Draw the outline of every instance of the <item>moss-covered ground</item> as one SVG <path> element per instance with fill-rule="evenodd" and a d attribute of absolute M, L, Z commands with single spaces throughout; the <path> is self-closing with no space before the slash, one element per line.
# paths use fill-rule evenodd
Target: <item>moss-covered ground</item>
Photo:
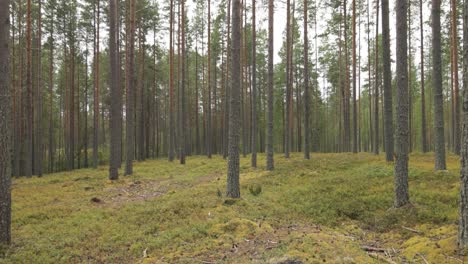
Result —
<path fill-rule="evenodd" d="M 397 210 L 392 208 L 393 194 L 393 165 L 385 162 L 383 157 L 366 154 L 313 154 L 312 160 L 306 162 L 298 152 L 289 161 L 276 154 L 276 169 L 272 172 L 266 172 L 263 163 L 256 169 L 250 168 L 248 157 L 241 160 L 241 200 L 229 200 L 224 197 L 225 189 L 226 162 L 221 158 L 189 157 L 185 166 L 163 160 L 135 163 L 135 175 L 112 182 L 107 179 L 107 167 L 46 175 L 42 178 L 14 179 L 13 190 L 13 245 L 0 251 L 0 263 L 288 263 L 462 263 L 463 258 L 456 249 L 459 181 L 459 162 L 456 156 L 448 156 L 448 172 L 434 172 L 432 154 L 413 154 L 410 159 L 410 191 L 412 206 Z M 260 155 L 259 160 L 263 162 L 264 156 Z"/>

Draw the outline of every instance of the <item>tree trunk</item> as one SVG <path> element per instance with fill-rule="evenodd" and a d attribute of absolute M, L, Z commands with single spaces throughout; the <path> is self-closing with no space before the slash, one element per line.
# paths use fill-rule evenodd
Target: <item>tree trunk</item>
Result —
<path fill-rule="evenodd" d="M 393 161 L 394 143 L 393 120 L 393 116 L 392 87 L 391 83 L 392 79 L 391 68 L 390 40 L 389 9 L 389 4 L 388 0 L 382 0 L 382 23 L 383 33 L 382 31 L 383 61 L 384 93 L 384 110 L 385 118 L 384 122 L 385 126 L 385 143 L 386 161 Z"/>
<path fill-rule="evenodd" d="M 434 101 L 434 118 L 435 140 L 434 144 L 435 148 L 435 170 L 445 170 L 446 168 L 445 146 L 444 127 L 443 93 L 442 82 L 442 69 L 441 46 L 441 27 L 440 22 L 441 4 L 441 0 L 432 0 L 432 46 L 433 68 L 433 79 Z"/>
<path fill-rule="evenodd" d="M 171 0 L 170 5 L 170 55 L 169 53 L 170 58 L 169 65 L 170 69 L 169 100 L 170 109 L 169 114 L 169 138 L 168 136 L 169 143 L 168 158 L 171 163 L 175 157 L 175 128 L 174 105 L 174 0 Z"/>
<path fill-rule="evenodd" d="M 0 25 L 0 244 L 9 244 L 11 241 L 11 172 L 11 123 L 12 119 L 11 114 L 10 72 L 9 44 L 10 10 L 10 0 L 0 1 L 0 16 L 1 20 Z"/>
<path fill-rule="evenodd" d="M 428 151 L 427 139 L 426 122 L 425 89 L 424 63 L 424 33 L 423 14 L 423 0 L 420 0 L 419 4 L 420 12 L 420 43 L 421 65 L 421 119 L 421 134 L 422 148 L 422 152 L 425 153 Z"/>
<path fill-rule="evenodd" d="M 291 55 L 291 31 L 292 33 L 291 26 L 291 13 L 290 0 L 287 0 L 287 6 L 286 39 L 286 108 L 286 112 L 284 116 L 285 123 L 284 128 L 285 135 L 284 142 L 284 149 L 285 157 L 288 158 L 290 157 L 291 139 L 292 129 L 290 129 L 290 125 L 292 114 L 292 83 L 290 79 L 291 77 L 291 65 L 290 61 Z"/>
<path fill-rule="evenodd" d="M 211 111 L 212 106 L 211 89 L 212 89 L 211 80 L 212 76 L 211 75 L 211 38 L 211 0 L 208 0 L 208 36 L 207 34 L 208 42 L 208 54 L 207 58 L 208 76 L 207 107 L 207 115 L 206 120 L 207 118 L 206 137 L 206 153 L 208 158 L 211 158 L 212 154 L 212 128 L 211 124 L 212 118 L 212 109 Z"/>
<path fill-rule="evenodd" d="M 26 118 L 25 127 L 25 139 L 23 144 L 24 148 L 24 165 L 23 163 L 24 176 L 31 177 L 33 172 L 32 149 L 33 122 L 32 118 L 33 114 L 32 109 L 32 52 L 32 40 L 31 9 L 31 0 L 27 0 L 27 29 L 26 36 L 27 46 L 26 50 L 27 54 L 26 73 L 26 80 L 27 84 L 25 104 L 26 111 L 25 114 Z"/>
<path fill-rule="evenodd" d="M 99 7 L 99 0 L 97 0 L 97 5 L 95 25 L 94 30 L 95 30 L 94 49 L 94 61 L 95 67 L 94 82 L 94 106 L 93 121 L 94 125 L 93 130 L 93 167 L 96 168 L 99 164 L 98 150 L 99 142 L 99 35 L 100 31 L 99 29 L 100 21 L 99 16 L 100 12 Z"/>
<path fill-rule="evenodd" d="M 311 135 L 309 127 L 310 123 L 310 106 L 309 83 L 309 70 L 308 37 L 308 7 L 307 0 L 304 0 L 304 52 L 304 110 L 304 159 L 310 160 L 310 135 Z"/>
<path fill-rule="evenodd" d="M 352 24 L 353 30 L 352 43 L 353 55 L 353 153 L 357 153 L 358 151 L 358 123 L 357 98 L 357 93 L 356 95 L 357 89 L 356 87 L 357 83 L 357 72 L 356 63 L 357 59 L 356 52 L 356 37 L 357 33 L 356 30 L 356 0 L 353 0 L 353 20 Z"/>
<path fill-rule="evenodd" d="M 376 25 L 375 48 L 375 65 L 374 69 L 375 73 L 375 80 L 374 89 L 375 93 L 374 100 L 374 133 L 375 131 L 374 140 L 374 154 L 377 155 L 379 154 L 379 98 L 379 50 L 378 52 L 379 43 L 378 39 L 379 35 L 379 1 L 377 1 L 376 6 Z"/>
<path fill-rule="evenodd" d="M 252 118 L 251 145 L 252 156 L 251 154 L 251 166 L 255 168 L 257 167 L 257 91 L 256 58 L 256 0 L 252 0 Z"/>
<path fill-rule="evenodd" d="M 468 8 L 468 1 L 465 1 L 463 5 L 463 68 L 463 105 L 462 103 L 463 111 L 462 135 L 461 160 L 461 177 L 460 196 L 459 225 L 458 236 L 459 248 L 464 249 L 468 244 L 468 89 L 467 91 L 468 83 Z"/>
<path fill-rule="evenodd" d="M 457 11 L 457 0 L 451 0 L 451 5 L 452 9 L 451 13 L 452 25 L 452 48 L 451 46 L 453 68 L 452 73 L 453 78 L 454 94 L 454 98 L 452 99 L 454 102 L 454 114 L 453 112 L 454 120 L 454 125 L 453 140 L 454 152 L 456 155 L 460 155 L 460 142 L 461 138 L 460 115 L 460 110 L 459 87 L 458 62 L 458 48 Z"/>
<path fill-rule="evenodd" d="M 268 68 L 268 78 L 267 101 L 267 107 L 268 111 L 267 118 L 267 141 L 266 145 L 267 151 L 267 164 L 266 169 L 270 171 L 274 169 L 274 161 L 273 132 L 273 88 L 274 84 L 273 67 L 273 52 L 274 34 L 273 29 L 274 21 L 274 5 L 273 0 L 269 0 L 268 5 Z"/>
<path fill-rule="evenodd" d="M 118 27 L 118 18 L 119 16 L 117 10 L 118 0 L 109 0 L 109 39 L 110 73 L 111 112 L 110 119 L 110 157 L 109 180 L 118 180 L 118 173 L 120 152 L 119 151 L 120 139 L 119 135 L 121 132 L 118 120 L 120 119 L 121 111 L 119 107 L 121 98 L 119 98 L 118 73 L 119 69 L 118 65 L 119 47 L 117 34 L 119 34 Z"/>
<path fill-rule="evenodd" d="M 394 169 L 395 171 L 395 197 L 394 206 L 397 208 L 401 207 L 409 203 L 408 182 L 408 145 L 409 141 L 408 106 L 408 79 L 407 43 L 407 0 L 397 0 L 396 6 L 397 40 L 397 55 L 397 74 L 397 106 L 396 139 L 396 160 Z"/>
<path fill-rule="evenodd" d="M 185 136 L 186 127 L 185 116 L 185 99 L 186 73 L 184 65 L 185 65 L 185 16 L 186 18 L 185 9 L 185 0 L 181 0 L 180 4 L 181 6 L 181 28 L 182 28 L 181 32 L 182 36 L 181 51 L 181 57 L 178 59 L 181 60 L 181 65 L 183 65 L 180 76 L 181 76 L 181 85 L 179 95 L 180 100 L 179 101 L 180 116 L 179 117 L 179 152 L 180 164 L 185 164 L 185 146 L 186 141 Z"/>
<path fill-rule="evenodd" d="M 128 31 L 129 35 L 127 51 L 127 68 L 126 70 L 127 74 L 126 78 L 127 84 L 127 91 L 126 114 L 127 121 L 126 124 L 126 160 L 125 175 L 133 175 L 133 162 L 135 151 L 135 145 L 134 122 L 134 101 L 135 97 L 134 80 L 134 58 L 135 26 L 135 0 L 130 0 L 130 8 L 129 12 L 130 16 L 130 23 Z"/>
<path fill-rule="evenodd" d="M 240 43 L 241 34 L 240 29 L 240 0 L 232 0 L 232 54 L 231 85 L 229 121 L 229 147 L 228 164 L 227 187 L 227 197 L 234 198 L 240 198 L 239 167 L 239 160 L 240 124 Z"/>

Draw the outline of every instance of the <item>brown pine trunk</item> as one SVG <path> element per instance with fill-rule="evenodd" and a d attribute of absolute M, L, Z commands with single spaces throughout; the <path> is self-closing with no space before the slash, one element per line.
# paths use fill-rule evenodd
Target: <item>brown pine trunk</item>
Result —
<path fill-rule="evenodd" d="M 453 96 L 454 104 L 454 135 L 453 137 L 454 153 L 458 155 L 460 154 L 461 145 L 460 142 L 461 138 L 460 109 L 459 89 L 458 60 L 458 49 L 457 12 L 457 0 L 451 0 L 451 5 L 452 9 L 451 13 L 452 25 L 452 50 L 451 48 L 453 60 L 452 58 L 453 69 L 452 73 L 453 77 L 454 91 L 454 98 Z"/>
<path fill-rule="evenodd" d="M 10 20 L 9 22 L 10 0 L 0 1 L 0 245 L 11 243 L 11 171 L 11 130 L 11 102 L 10 81 L 9 34 Z M 28 0 L 28 8 L 30 4 Z"/>
<path fill-rule="evenodd" d="M 97 7 L 95 11 L 96 14 L 95 19 L 95 25 L 94 29 L 95 33 L 94 46 L 94 64 L 95 69 L 94 80 L 94 101 L 93 124 L 94 122 L 93 131 L 93 167 L 96 168 L 99 164 L 98 152 L 99 140 L 99 38 L 100 29 L 99 31 L 100 19 L 99 20 L 100 12 L 99 6 L 100 0 L 97 0 Z"/>
<path fill-rule="evenodd" d="M 424 62 L 424 36 L 423 32 L 424 32 L 423 14 L 422 1 L 424 0 L 420 0 L 419 2 L 420 16 L 420 43 L 421 65 L 421 119 L 421 132 L 422 148 L 422 152 L 424 153 L 428 151 L 426 126 L 427 128 L 426 121 L 425 93 L 425 89 Z"/>
<path fill-rule="evenodd" d="M 309 72 L 308 39 L 308 11 L 307 13 L 308 7 L 307 0 L 304 0 L 304 42 L 304 101 L 304 159 L 310 159 L 310 135 L 311 135 L 309 127 L 310 123 L 310 111 L 309 78 Z"/>
<path fill-rule="evenodd" d="M 266 145 L 267 157 L 267 164 L 266 169 L 270 171 L 274 170 L 274 158 L 273 135 L 273 101 L 274 103 L 273 94 L 274 79 L 273 72 L 273 60 L 274 26 L 274 5 L 273 0 L 269 0 L 268 5 L 268 76 L 267 99 L 267 141 Z"/>
<path fill-rule="evenodd" d="M 241 43 L 240 42 L 241 35 L 240 30 L 240 0 L 232 0 L 232 55 L 231 72 L 232 76 L 231 81 L 230 107 L 229 130 L 229 147 L 228 162 L 227 185 L 227 197 L 234 198 L 240 198 L 239 167 L 239 159 L 240 123 L 240 47 Z"/>
<path fill-rule="evenodd" d="M 135 25 L 135 0 L 130 0 L 130 8 L 129 13 L 130 17 L 129 22 L 129 28 L 127 32 L 129 33 L 129 37 L 127 45 L 127 70 L 126 68 L 127 76 L 126 75 L 127 86 L 126 116 L 127 120 L 126 125 L 126 160 L 125 175 L 133 175 L 133 161 L 135 153 L 135 145 L 134 122 L 134 113 L 135 115 L 134 106 L 135 95 L 134 80 L 134 59 Z"/>

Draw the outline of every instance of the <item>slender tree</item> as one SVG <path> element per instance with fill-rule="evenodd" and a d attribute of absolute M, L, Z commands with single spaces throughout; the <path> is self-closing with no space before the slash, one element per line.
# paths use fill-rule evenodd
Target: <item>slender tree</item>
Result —
<path fill-rule="evenodd" d="M 135 98 L 134 75 L 134 56 L 135 28 L 135 0 L 129 0 L 130 2 L 129 8 L 130 6 L 129 14 L 130 16 L 128 32 L 129 33 L 129 37 L 127 45 L 127 67 L 126 71 L 127 73 L 126 80 L 127 84 L 126 111 L 126 160 L 125 175 L 133 175 L 133 161 L 135 153 L 135 144 L 134 121 L 134 102 Z"/>
<path fill-rule="evenodd" d="M 42 108 L 43 110 L 42 93 L 42 0 L 38 0 L 38 5 L 37 32 L 37 67 L 36 72 L 37 76 L 36 91 L 36 118 L 35 143 L 34 152 L 34 169 L 35 175 L 42 176 L 43 172 L 43 132 L 42 134 L 43 115 Z"/>
<path fill-rule="evenodd" d="M 376 25 L 375 48 L 375 63 L 374 70 L 375 74 L 374 93 L 374 133 L 375 131 L 374 140 L 374 154 L 378 155 L 379 153 L 379 97 L 379 66 L 378 68 L 379 62 L 379 40 L 378 42 L 379 36 L 379 10 L 380 4 L 378 0 L 376 3 Z"/>
<path fill-rule="evenodd" d="M 468 88 L 468 37 L 468 1 L 464 1 L 463 6 L 463 68 L 463 105 L 462 103 L 463 111 L 463 115 L 461 157 L 461 177 L 460 194 L 459 227 L 458 234 L 459 248 L 464 249 L 468 244 Z"/>
<path fill-rule="evenodd" d="M 11 123 L 12 119 L 11 114 L 10 72 L 10 52 L 9 48 L 10 6 L 10 0 L 2 0 L 0 3 L 0 85 L 0 244 L 9 244 L 11 241 L 11 177 L 12 171 L 11 164 Z"/>
<path fill-rule="evenodd" d="M 251 165 L 253 168 L 257 167 L 257 121 L 258 123 L 257 116 L 257 77 L 256 70 L 257 72 L 256 63 L 257 65 L 256 56 L 256 51 L 257 53 L 256 46 L 256 0 L 252 0 L 252 100 L 252 116 L 251 147 L 252 145 Z"/>
<path fill-rule="evenodd" d="M 389 161 L 393 161 L 394 142 L 393 121 L 393 113 L 392 90 L 391 80 L 392 82 L 391 70 L 390 40 L 389 12 L 389 4 L 388 0 L 381 0 L 382 8 L 382 36 L 383 56 L 383 60 L 384 96 L 384 122 L 385 136 L 384 140 L 385 144 L 386 160 Z"/>
<path fill-rule="evenodd" d="M 352 26 L 353 30 L 352 43 L 353 55 L 352 53 L 353 61 L 353 153 L 357 153 L 358 151 L 358 123 L 357 98 L 357 93 L 356 95 L 357 89 L 356 87 L 357 83 L 357 70 L 356 63 L 357 65 L 356 46 L 356 39 L 357 35 L 356 28 L 356 0 L 353 0 L 352 4 L 353 6 L 353 18 Z"/>
<path fill-rule="evenodd" d="M 304 48 L 303 53 L 304 51 L 304 159 L 310 159 L 310 137 L 311 133 L 309 128 L 310 122 L 310 105 L 309 82 L 309 56 L 308 51 L 309 53 L 308 47 L 309 43 L 308 42 L 308 5 L 307 0 L 304 0 L 304 9 L 303 7 L 304 17 Z"/>
<path fill-rule="evenodd" d="M 453 150 L 455 154 L 459 155 L 461 146 L 460 144 L 461 136 L 460 113 L 459 83 L 458 64 L 458 47 L 457 12 L 457 0 L 451 0 L 451 21 L 452 19 L 451 36 L 452 40 L 451 42 L 452 64 L 452 70 L 454 93 L 454 98 L 451 99 L 454 101 L 454 113 L 452 113 L 454 121 L 453 142 Z"/>
<path fill-rule="evenodd" d="M 119 51 L 118 50 L 119 44 L 117 35 L 119 34 L 118 27 L 118 16 L 117 10 L 118 0 L 109 0 L 109 45 L 110 67 L 110 84 L 111 102 L 110 131 L 110 158 L 109 179 L 114 180 L 118 179 L 119 158 L 121 154 L 118 147 L 121 144 L 119 134 L 121 132 L 118 121 L 121 117 L 120 101 L 118 89 L 119 89 L 118 82 L 118 73 L 119 69 L 118 62 Z"/>
<path fill-rule="evenodd" d="M 267 164 L 266 169 L 270 171 L 274 169 L 274 160 L 273 137 L 273 100 L 273 87 L 274 83 L 273 68 L 273 59 L 274 27 L 274 5 L 273 0 L 269 0 L 268 5 L 268 77 L 267 100 L 267 141 L 266 145 L 267 151 Z"/>
<path fill-rule="evenodd" d="M 284 147 L 285 157 L 288 158 L 290 157 L 291 140 L 292 130 L 290 124 L 292 121 L 293 114 L 292 113 L 292 91 L 291 70 L 291 48 L 292 44 L 291 37 L 291 7 L 290 0 L 287 0 L 286 31 L 286 109 L 284 130 L 285 130 Z"/>
<path fill-rule="evenodd" d="M 435 170 L 445 170 L 446 168 L 445 146 L 444 127 L 443 92 L 442 83 L 442 68 L 441 45 L 441 26 L 440 22 L 441 6 L 441 0 L 432 0 L 432 48 L 433 70 L 433 83 L 434 105 L 434 127 L 435 133 L 434 137 L 435 155 Z"/>
<path fill-rule="evenodd" d="M 239 163 L 240 159 L 239 154 L 240 132 L 240 48 L 241 44 L 240 41 L 241 37 L 240 26 L 240 0 L 232 0 L 232 52 L 231 73 L 232 75 L 231 82 L 229 122 L 229 147 L 228 164 L 227 187 L 227 197 L 234 198 L 240 198 Z"/>
<path fill-rule="evenodd" d="M 96 0 L 96 6 L 95 13 L 96 11 L 94 30 L 94 68 L 95 66 L 94 73 L 94 106 L 93 121 L 94 125 L 93 130 L 93 167 L 96 168 L 99 163 L 98 151 L 99 143 L 99 82 L 99 63 L 100 49 L 99 45 L 100 41 L 100 0 Z"/>
<path fill-rule="evenodd" d="M 394 168 L 395 178 L 395 197 L 394 206 L 397 208 L 401 207 L 409 203 L 408 178 L 408 158 L 409 129 L 408 116 L 409 112 L 408 91 L 408 79 L 407 40 L 407 32 L 408 28 L 407 19 L 407 10 L 408 0 L 397 0 L 396 7 L 397 46 L 396 56 L 397 60 L 397 66 L 396 70 L 397 78 L 397 107 L 396 138 L 396 160 Z"/>
<path fill-rule="evenodd" d="M 424 34 L 423 11 L 423 0 L 420 0 L 419 3 L 420 17 L 419 15 L 420 23 L 420 42 L 421 72 L 421 126 L 421 136 L 422 152 L 424 153 L 428 151 L 427 138 L 426 112 L 425 95 L 425 87 L 424 64 Z"/>
<path fill-rule="evenodd" d="M 181 79 L 181 88 L 179 94 L 179 110 L 180 108 L 179 124 L 180 128 L 179 133 L 179 154 L 180 164 L 185 164 L 185 157 L 186 153 L 185 148 L 186 148 L 185 144 L 186 142 L 185 133 L 186 129 L 185 124 L 186 124 L 185 119 L 185 97 L 186 75 L 186 71 L 184 66 L 180 73 Z M 178 59 L 181 60 L 181 65 L 185 65 L 185 16 L 186 18 L 185 9 L 185 0 L 181 0 L 180 4 L 181 6 L 181 34 L 182 38 L 181 47 L 181 57 Z"/>
<path fill-rule="evenodd" d="M 33 127 L 32 90 L 33 83 L 32 82 L 32 36 L 31 13 L 31 0 L 27 0 L 27 23 L 26 36 L 27 46 L 26 51 L 27 55 L 26 70 L 26 81 L 27 83 L 25 105 L 25 115 L 27 119 L 25 123 L 25 140 L 23 144 L 24 148 L 24 166 L 23 164 L 24 176 L 31 177 L 33 173 L 33 160 L 32 147 Z"/>
<path fill-rule="evenodd" d="M 170 34 L 170 44 L 169 65 L 170 69 L 169 92 L 169 136 L 168 138 L 169 142 L 168 158 L 171 163 L 175 157 L 175 127 L 174 104 L 174 0 L 170 0 L 170 29 L 169 27 Z"/>

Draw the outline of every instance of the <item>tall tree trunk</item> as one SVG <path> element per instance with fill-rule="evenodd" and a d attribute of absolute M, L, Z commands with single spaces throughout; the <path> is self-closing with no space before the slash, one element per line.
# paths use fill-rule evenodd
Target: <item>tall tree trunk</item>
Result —
<path fill-rule="evenodd" d="M 397 47 L 397 67 L 396 71 L 397 81 L 397 116 L 398 116 L 396 124 L 396 151 L 395 174 L 395 197 L 394 206 L 398 208 L 403 206 L 409 203 L 408 180 L 408 144 L 409 140 L 408 107 L 408 81 L 407 40 L 407 10 L 408 0 L 397 0 L 396 7 Z"/>
<path fill-rule="evenodd" d="M 54 124 L 53 103 L 54 93 L 53 89 L 54 85 L 54 79 L 53 77 L 54 69 L 54 16 L 55 18 L 53 6 L 51 11 L 50 30 L 50 35 L 49 66 L 49 127 L 48 150 L 48 159 L 49 163 L 48 172 L 50 173 L 54 172 L 55 155 L 54 132 Z"/>
<path fill-rule="evenodd" d="M 121 154 L 118 146 L 121 144 L 119 134 L 122 132 L 119 128 L 119 121 L 121 113 L 120 104 L 118 80 L 118 73 L 119 69 L 118 65 L 119 47 L 118 39 L 117 35 L 119 34 L 118 28 L 118 20 L 119 16 L 117 10 L 118 0 L 109 0 L 109 39 L 110 73 L 110 84 L 111 102 L 110 125 L 110 158 L 109 179 L 114 180 L 118 179 L 119 158 Z"/>
<path fill-rule="evenodd" d="M 231 31 L 231 0 L 228 0 L 227 7 L 227 21 L 226 19 L 227 27 L 227 43 L 226 62 L 226 66 L 225 89 L 225 97 L 224 128 L 223 132 L 224 136 L 224 141 L 223 158 L 226 159 L 228 155 L 229 130 L 229 126 L 230 122 L 229 119 L 230 113 L 229 115 L 230 107 L 230 84 L 229 71 L 230 67 L 231 49 L 231 41 L 230 37 Z M 252 43 L 255 43 L 254 39 Z"/>
<path fill-rule="evenodd" d="M 463 119 L 462 126 L 463 130 L 462 134 L 461 163 L 461 175 L 460 198 L 459 223 L 458 236 L 459 248 L 464 249 L 468 244 L 468 88 L 468 37 L 468 1 L 464 1 L 463 6 L 463 68 L 463 105 L 462 103 L 463 111 Z"/>
<path fill-rule="evenodd" d="M 228 163 L 227 186 L 227 197 L 234 198 L 240 198 L 239 167 L 239 161 L 240 125 L 240 44 L 241 35 L 240 28 L 240 0 L 232 0 L 232 61 L 231 65 L 232 67 L 231 72 L 232 76 L 231 81 L 231 85 L 229 121 L 229 148 Z"/>
<path fill-rule="evenodd" d="M 273 132 L 273 89 L 274 84 L 273 67 L 273 57 L 274 29 L 274 5 L 273 0 L 269 0 L 268 5 L 268 77 L 267 100 L 267 112 L 268 110 L 267 119 L 267 141 L 266 145 L 267 151 L 267 164 L 266 169 L 270 171 L 274 169 L 274 161 Z"/>
<path fill-rule="evenodd" d="M 10 8 L 10 0 L 0 1 L 0 16 L 1 20 L 0 25 L 0 244 L 9 244 L 11 241 L 11 165 L 11 123 L 12 119 L 11 114 L 10 70 L 9 46 Z"/>
<path fill-rule="evenodd" d="M 127 121 L 126 124 L 126 160 L 125 175 L 133 175 L 133 161 L 135 153 L 135 145 L 134 122 L 134 101 L 135 97 L 134 80 L 134 60 L 135 24 L 135 0 L 130 0 L 130 8 L 129 12 L 130 18 L 130 23 L 128 31 L 129 35 L 127 51 L 127 68 L 126 70 L 127 74 L 126 78 L 127 84 L 127 91 L 126 114 Z"/>
<path fill-rule="evenodd" d="M 95 29 L 94 50 L 94 64 L 95 68 L 94 77 L 94 104 L 93 121 L 94 125 L 93 130 L 93 167 L 96 168 L 99 164 L 98 150 L 99 142 L 99 39 L 100 41 L 99 35 L 100 31 L 99 27 L 100 25 L 100 21 L 99 17 L 100 15 L 100 11 L 99 6 L 100 0 L 97 0 L 97 7 L 95 21 L 95 26 L 94 31 Z"/>
<path fill-rule="evenodd" d="M 36 118 L 36 130 L 35 137 L 36 135 L 35 145 L 34 162 L 35 168 L 34 170 L 36 175 L 42 176 L 43 172 L 43 139 L 42 126 L 43 122 L 42 103 L 43 105 L 42 98 L 42 40 L 42 0 L 39 0 L 38 4 L 37 39 L 37 80 L 36 99 L 37 103 Z"/>
<path fill-rule="evenodd" d="M 424 64 L 424 36 L 423 9 L 423 0 L 419 0 L 420 18 L 420 41 L 421 71 L 421 134 L 422 148 L 422 152 L 424 153 L 428 151 L 427 138 L 427 134 L 426 127 L 427 129 L 426 121 L 426 117 L 425 94 L 425 87 Z"/>
<path fill-rule="evenodd" d="M 207 115 L 206 120 L 207 118 L 206 139 L 206 152 L 209 159 L 212 155 L 212 128 L 211 124 L 212 118 L 212 109 L 211 111 L 212 106 L 211 89 L 212 89 L 211 82 L 211 77 L 212 79 L 211 72 L 211 35 L 211 0 L 208 0 L 208 36 L 207 34 L 208 42 L 208 54 L 207 58 L 208 76 L 207 107 Z"/>
<path fill-rule="evenodd" d="M 186 77 L 186 73 L 184 65 L 185 65 L 185 16 L 186 18 L 185 9 L 185 0 L 181 0 L 180 4 L 181 6 L 181 28 L 182 28 L 181 32 L 182 36 L 181 51 L 181 57 L 180 57 L 182 68 L 180 76 L 181 76 L 181 86 L 179 94 L 180 99 L 179 102 L 180 115 L 179 118 L 179 152 L 180 164 L 185 164 L 185 154 L 186 156 L 185 145 L 186 141 L 185 134 L 186 129 L 185 114 L 185 95 Z"/>
<path fill-rule="evenodd" d="M 432 46 L 433 68 L 433 79 L 434 101 L 434 118 L 435 140 L 434 144 L 435 146 L 435 170 L 445 170 L 446 168 L 445 146 L 444 127 L 443 93 L 442 82 L 442 69 L 441 46 L 441 27 L 440 22 L 441 4 L 441 0 L 432 0 Z"/>
<path fill-rule="evenodd" d="M 284 118 L 285 122 L 284 129 L 285 134 L 284 143 L 284 147 L 285 157 L 288 158 L 290 157 L 291 139 L 292 129 L 290 129 L 290 125 L 292 114 L 292 83 L 290 79 L 291 77 L 291 66 L 290 62 L 291 54 L 291 31 L 292 33 L 291 26 L 291 13 L 290 0 L 287 0 L 287 9 L 286 40 L 286 108 L 286 112 Z"/>
<path fill-rule="evenodd" d="M 257 79 L 256 70 L 257 72 L 256 63 L 256 21 L 256 0 L 252 0 L 252 118 L 251 145 L 252 156 L 251 154 L 251 166 L 255 168 L 257 165 L 257 118 L 258 120 L 257 113 Z"/>
<path fill-rule="evenodd" d="M 170 44 L 169 65 L 170 69 L 169 100 L 170 109 L 169 112 L 169 143 L 168 158 L 171 163 L 175 157 L 175 128 L 174 105 L 174 0 L 171 0 L 170 5 Z"/>
<path fill-rule="evenodd" d="M 308 54 L 309 50 L 308 32 L 308 5 L 307 0 L 304 0 L 304 31 L 304 91 L 304 159 L 310 160 L 310 137 L 311 133 L 309 128 L 310 122 L 310 106 L 309 83 L 309 58 Z"/>
<path fill-rule="evenodd" d="M 378 42 L 379 34 L 379 1 L 377 1 L 376 6 L 376 25 L 375 48 L 375 65 L 374 69 L 375 73 L 375 85 L 374 90 L 375 94 L 374 101 L 374 133 L 375 131 L 374 140 L 374 154 L 377 155 L 379 154 L 379 145 L 380 141 L 379 132 L 379 51 L 378 47 L 379 41 Z"/>
<path fill-rule="evenodd" d="M 452 10 L 451 9 L 452 31 L 452 48 L 451 46 L 453 70 L 452 72 L 454 89 L 454 114 L 453 112 L 454 120 L 454 133 L 453 139 L 454 153 L 459 155 L 461 146 L 460 143 L 461 138 L 460 111 L 459 86 L 458 63 L 458 48 L 457 11 L 457 0 L 451 0 L 451 4 Z"/>
<path fill-rule="evenodd" d="M 369 143 L 370 151 L 374 151 L 374 139 L 373 126 L 372 121 L 373 123 L 372 114 L 372 96 L 371 89 L 372 91 L 371 72 L 371 52 L 370 31 L 370 1 L 368 0 L 367 3 L 367 35 L 368 57 L 368 88 L 369 110 Z"/>
<path fill-rule="evenodd" d="M 393 120 L 393 116 L 392 87 L 391 83 L 392 79 L 391 68 L 390 40 L 389 11 L 389 4 L 388 0 L 382 0 L 382 31 L 383 61 L 384 93 L 384 110 L 385 118 L 384 122 L 385 126 L 385 143 L 386 161 L 393 161 L 394 143 Z"/>
<path fill-rule="evenodd" d="M 356 27 L 356 0 L 353 0 L 352 5 L 353 3 L 353 19 L 352 26 L 353 30 L 352 43 L 353 55 L 352 53 L 353 59 L 353 153 L 357 153 L 358 151 L 358 123 L 357 98 L 357 93 L 356 95 L 357 89 L 356 87 L 357 83 L 357 73 L 356 62 L 357 58 L 356 53 L 356 34 L 357 36 Z"/>
<path fill-rule="evenodd" d="M 32 147 L 33 125 L 32 94 L 32 40 L 31 9 L 31 0 L 27 0 L 27 30 L 26 34 L 27 48 L 26 78 L 27 84 L 25 105 L 26 109 L 25 115 L 27 119 L 25 123 L 25 139 L 23 144 L 24 146 L 24 166 L 23 164 L 24 175 L 31 178 L 33 171 L 33 160 Z"/>

